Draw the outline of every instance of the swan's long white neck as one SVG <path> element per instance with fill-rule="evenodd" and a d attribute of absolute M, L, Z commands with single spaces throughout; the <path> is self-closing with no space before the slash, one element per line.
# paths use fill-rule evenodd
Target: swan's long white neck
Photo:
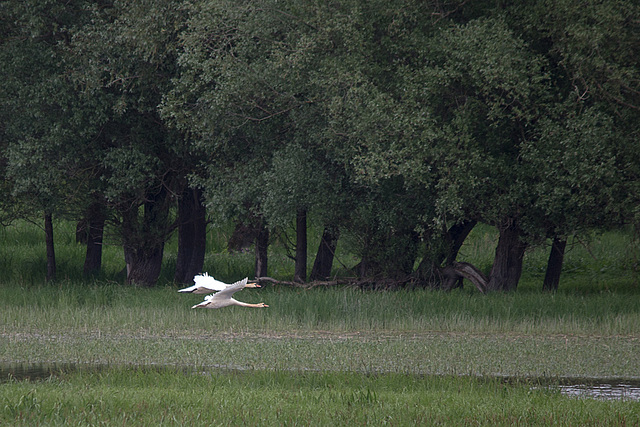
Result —
<path fill-rule="evenodd" d="M 246 303 L 236 300 L 232 298 L 230 302 L 234 305 L 245 307 L 261 307 L 260 304 L 256 304 Z"/>

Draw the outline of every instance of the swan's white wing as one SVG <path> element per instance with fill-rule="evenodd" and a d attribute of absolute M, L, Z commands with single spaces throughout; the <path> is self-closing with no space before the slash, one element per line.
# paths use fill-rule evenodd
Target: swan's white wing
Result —
<path fill-rule="evenodd" d="M 205 273 L 201 275 L 196 275 L 194 278 L 195 285 L 179 290 L 178 292 L 186 293 L 190 293 L 201 294 L 211 293 L 225 289 L 228 285 L 227 284 L 214 279 L 214 278 Z"/>
<path fill-rule="evenodd" d="M 234 301 L 232 297 L 234 293 L 244 288 L 247 282 L 247 278 L 234 283 L 230 285 L 225 289 L 214 294 L 205 296 L 204 301 L 198 304 L 193 306 L 192 308 L 197 308 L 201 307 L 206 308 L 220 308 L 232 305 Z"/>
<path fill-rule="evenodd" d="M 178 290 L 178 292 L 186 293 L 190 293 L 194 292 L 197 288 L 197 285 L 194 285 L 192 286 Z"/>
<path fill-rule="evenodd" d="M 206 273 L 200 275 L 196 275 L 194 278 L 195 286 L 210 289 L 213 291 L 219 291 L 224 289 L 228 286 L 227 284 L 214 279 L 214 278 Z"/>
<path fill-rule="evenodd" d="M 215 299 L 231 298 L 234 293 L 243 289 L 247 285 L 248 278 L 244 278 L 244 279 L 227 286 L 227 287 L 211 297 L 217 298 Z"/>
<path fill-rule="evenodd" d="M 199 308 L 213 308 L 215 307 L 210 307 L 210 301 L 206 300 L 202 302 L 191 307 L 192 309 Z"/>

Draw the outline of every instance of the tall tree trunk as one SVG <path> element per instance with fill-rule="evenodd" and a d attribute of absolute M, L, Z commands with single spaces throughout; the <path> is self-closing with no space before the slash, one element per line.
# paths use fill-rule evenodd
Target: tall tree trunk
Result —
<path fill-rule="evenodd" d="M 383 273 L 383 268 L 380 262 L 380 257 L 376 253 L 382 245 L 386 245 L 385 240 L 374 234 L 376 233 L 368 233 L 363 236 L 362 249 L 360 255 L 361 257 L 360 262 L 351 269 L 359 278 L 370 279 L 381 276 Z"/>
<path fill-rule="evenodd" d="M 500 235 L 491 272 L 487 289 L 491 291 L 511 291 L 516 289 L 522 272 L 523 257 L 527 245 L 520 240 L 521 230 L 516 220 L 511 219 L 505 224 L 498 227 Z"/>
<path fill-rule="evenodd" d="M 187 277 L 190 281 L 197 274 L 202 272 L 204 264 L 206 249 L 207 218 L 206 213 L 206 208 L 203 202 L 203 195 L 201 189 L 196 189 L 194 197 L 194 224 L 193 222 L 194 232 L 193 252 L 192 254 Z"/>
<path fill-rule="evenodd" d="M 206 243 L 206 211 L 201 199 L 202 194 L 201 190 L 186 188 L 178 202 L 178 250 L 174 277 L 174 281 L 180 283 L 190 283 L 195 275 L 201 272 L 203 267 Z"/>
<path fill-rule="evenodd" d="M 46 281 L 54 281 L 56 278 L 56 265 L 53 233 L 52 214 L 49 212 L 45 212 L 44 217 L 46 250 L 47 268 Z"/>
<path fill-rule="evenodd" d="M 85 277 L 100 271 L 101 267 L 104 226 L 106 218 L 104 204 L 100 202 L 93 202 L 87 210 L 85 222 L 87 228 L 86 233 L 86 242 L 87 246 L 85 260 L 83 270 L 83 274 Z"/>
<path fill-rule="evenodd" d="M 187 278 L 187 271 L 189 268 L 194 247 L 193 245 L 195 229 L 193 226 L 193 215 L 194 195 L 192 190 L 188 188 L 185 183 L 185 188 L 177 202 L 178 206 L 177 230 L 178 234 L 178 245 L 174 281 L 178 283 L 188 283 Z"/>
<path fill-rule="evenodd" d="M 294 281 L 299 282 L 306 282 L 307 274 L 307 213 L 305 209 L 300 209 L 297 211 L 296 222 L 296 249 L 295 260 Z"/>
<path fill-rule="evenodd" d="M 326 280 L 330 275 L 339 236 L 339 231 L 326 227 L 325 226 L 311 272 L 310 277 L 311 280 Z"/>
<path fill-rule="evenodd" d="M 156 284 L 161 271 L 163 255 L 164 243 L 161 243 L 150 248 L 138 248 L 130 252 L 131 258 L 131 263 L 127 278 L 128 283 L 144 287 L 151 287 Z"/>
<path fill-rule="evenodd" d="M 559 286 L 559 282 L 562 268 L 567 239 L 563 237 L 554 237 L 548 260 L 543 286 L 543 290 L 548 291 L 557 291 Z"/>
<path fill-rule="evenodd" d="M 468 236 L 477 223 L 475 220 L 466 220 L 453 226 L 448 230 L 447 235 L 449 242 L 449 252 L 446 258 L 445 266 L 450 266 L 455 265 L 457 256 L 461 247 Z M 444 284 L 444 288 L 449 290 L 457 288 L 463 288 L 463 278 L 461 277 L 453 283 L 448 283 Z M 475 281 L 473 281 L 474 285 L 483 293 L 482 287 Z M 464 278 L 471 280 L 468 276 Z"/>
<path fill-rule="evenodd" d="M 258 231 L 255 242 L 255 277 L 264 277 L 268 276 L 268 253 L 267 255 L 269 240 L 269 230 L 265 227 L 264 221 L 260 221 L 258 227 Z"/>
<path fill-rule="evenodd" d="M 160 275 L 165 240 L 168 234 L 168 223 L 169 197 L 164 186 L 157 194 L 148 194 L 148 198 L 144 205 L 144 217 L 142 221 L 138 216 L 138 208 L 127 209 L 123 216 L 123 235 L 125 250 L 125 259 L 127 263 L 127 282 L 138 286 L 151 287 L 155 285 Z"/>
<path fill-rule="evenodd" d="M 466 239 L 477 223 L 475 220 L 466 220 L 453 226 L 448 230 L 447 235 L 449 242 L 448 254 L 446 258 L 446 264 L 449 265 L 455 262 L 460 249 Z"/>

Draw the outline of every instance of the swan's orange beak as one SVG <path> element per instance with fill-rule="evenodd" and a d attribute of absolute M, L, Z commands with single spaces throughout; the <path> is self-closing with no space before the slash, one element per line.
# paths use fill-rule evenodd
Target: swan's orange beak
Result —
<path fill-rule="evenodd" d="M 245 286 L 245 288 L 259 288 L 262 286 L 256 282 L 248 282 Z"/>

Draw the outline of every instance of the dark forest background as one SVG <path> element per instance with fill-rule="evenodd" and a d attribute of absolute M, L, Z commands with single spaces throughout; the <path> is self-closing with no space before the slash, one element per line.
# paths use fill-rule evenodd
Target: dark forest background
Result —
<path fill-rule="evenodd" d="M 122 245 L 127 283 L 154 287 L 160 274 L 166 241 L 178 234 L 174 281 L 187 284 L 204 266 L 207 226 L 234 224 L 232 245 L 255 247 L 255 277 L 268 276 L 268 247 L 275 241 L 287 240 L 295 266 L 293 282 L 328 280 L 339 241 L 348 241 L 358 261 L 348 273 L 351 280 L 451 289 L 467 278 L 482 292 L 517 289 L 525 250 L 547 246 L 549 253 L 543 289 L 557 290 L 567 241 L 601 230 L 637 230 L 640 223 L 640 6 L 632 0 L 593 2 L 567 1 L 355 1 L 86 1 L 10 0 L 0 3 L 0 218 L 3 226 L 22 219 L 40 222 L 46 231 L 48 279 L 55 279 L 54 221 L 77 223 L 77 238 L 86 244 L 85 276 L 100 271 L 104 243 Z M 460 247 L 477 224 L 493 226 L 500 234 L 490 269 L 456 260 Z M 308 228 L 321 230 L 317 253 L 308 254 Z"/>

